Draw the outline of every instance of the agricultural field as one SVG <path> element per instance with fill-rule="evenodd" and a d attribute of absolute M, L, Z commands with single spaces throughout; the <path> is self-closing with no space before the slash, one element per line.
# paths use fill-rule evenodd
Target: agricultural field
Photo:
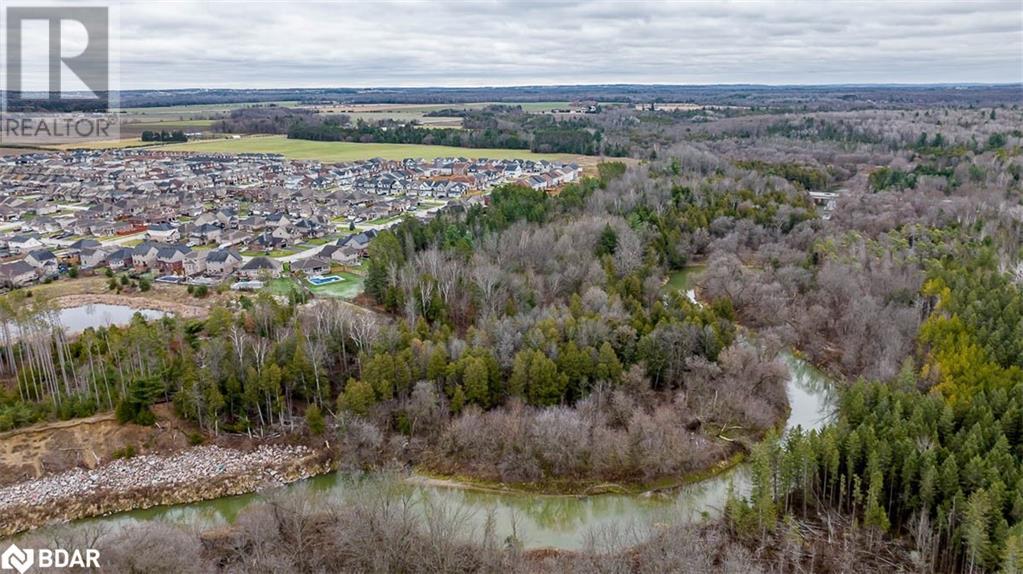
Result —
<path fill-rule="evenodd" d="M 131 118 L 137 118 L 143 121 L 181 120 L 196 119 L 207 119 L 214 114 L 227 113 L 235 109 L 257 105 L 265 106 L 271 104 L 284 107 L 295 107 L 300 103 L 295 101 L 278 101 L 280 102 L 235 103 L 185 105 L 128 108 L 124 108 L 119 111 Z"/>
<path fill-rule="evenodd" d="M 238 103 L 187 105 L 156 107 L 124 108 L 120 110 L 121 133 L 124 139 L 137 139 L 142 131 L 150 130 L 157 131 L 163 130 L 202 131 L 208 130 L 217 119 L 227 116 L 232 110 L 255 105 L 273 105 L 285 107 L 298 105 L 293 101 L 281 101 L 279 102 Z"/>
<path fill-rule="evenodd" d="M 161 146 L 161 150 L 172 151 L 239 154 L 244 153 L 279 153 L 290 159 L 342 162 L 379 158 L 393 160 L 408 158 L 434 159 L 440 157 L 453 157 L 507 159 L 541 159 L 571 161 L 579 158 L 570 154 L 543 154 L 522 150 L 475 148 L 406 144 L 355 143 L 349 142 L 323 142 L 287 139 L 283 136 L 254 136 L 235 139 L 222 139 L 188 142 Z"/>
<path fill-rule="evenodd" d="M 540 113 L 569 107 L 570 102 L 560 101 L 556 102 L 492 102 L 433 104 L 348 104 L 316 106 L 308 106 L 324 113 L 340 113 L 348 115 L 354 121 L 362 120 L 370 122 L 382 120 L 416 121 L 425 127 L 450 128 L 461 128 L 462 120 L 458 117 L 430 117 L 425 114 L 442 110 L 461 110 L 480 109 L 492 105 L 521 106 L 527 112 Z"/>
<path fill-rule="evenodd" d="M 51 149 L 61 151 L 66 151 L 78 149 L 98 150 L 103 149 L 114 149 L 149 146 L 154 144 L 148 142 L 142 142 L 137 135 L 134 137 L 122 137 L 121 139 L 113 140 L 82 142 L 50 146 L 44 146 L 45 149 Z"/>

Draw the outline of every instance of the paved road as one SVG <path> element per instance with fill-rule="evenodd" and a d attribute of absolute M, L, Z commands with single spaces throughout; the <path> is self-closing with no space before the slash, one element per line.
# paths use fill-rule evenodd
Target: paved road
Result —
<path fill-rule="evenodd" d="M 126 243 L 142 239 L 145 239 L 145 232 L 139 232 L 133 234 L 122 236 L 100 241 L 101 245 L 122 245 Z"/>

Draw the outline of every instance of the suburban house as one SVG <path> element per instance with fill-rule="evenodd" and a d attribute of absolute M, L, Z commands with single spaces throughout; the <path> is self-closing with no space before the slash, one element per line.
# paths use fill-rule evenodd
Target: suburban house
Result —
<path fill-rule="evenodd" d="M 180 245 L 172 245 L 159 248 L 156 259 L 156 265 L 161 273 L 179 275 L 184 274 L 184 261 L 187 254 L 191 252 L 190 248 Z"/>
<path fill-rule="evenodd" d="M 206 224 L 198 226 L 189 235 L 203 243 L 218 243 L 221 241 L 223 230 L 220 226 L 212 224 Z"/>
<path fill-rule="evenodd" d="M 129 248 L 119 248 L 109 253 L 106 257 L 106 265 L 112 270 L 117 271 L 134 265 L 134 250 Z"/>
<path fill-rule="evenodd" d="M 15 253 L 23 254 L 44 247 L 44 245 L 37 234 L 29 234 L 25 235 L 16 235 L 9 238 L 7 242 L 10 250 Z"/>
<path fill-rule="evenodd" d="M 315 275 L 321 275 L 330 271 L 331 264 L 331 260 L 316 256 L 293 262 L 290 269 L 294 272 L 300 272 L 310 276 Z"/>
<path fill-rule="evenodd" d="M 58 269 L 58 260 L 54 254 L 50 251 L 45 249 L 41 249 L 30 252 L 23 260 L 34 268 L 39 269 L 41 275 L 46 275 L 56 273 Z"/>
<path fill-rule="evenodd" d="M 282 265 L 277 260 L 264 256 L 258 256 L 251 259 L 239 268 L 238 275 L 246 279 L 254 280 L 266 276 L 275 277 L 279 277 Z"/>
<path fill-rule="evenodd" d="M 143 242 L 136 246 L 133 251 L 132 262 L 133 267 L 140 269 L 145 269 L 155 267 L 157 255 L 160 247 L 158 244 Z"/>
<path fill-rule="evenodd" d="M 107 260 L 107 258 L 113 248 L 93 247 L 87 247 L 80 250 L 76 257 L 80 266 L 85 269 L 91 269 L 103 265 Z M 129 257 L 130 259 L 130 250 Z"/>
<path fill-rule="evenodd" d="M 242 258 L 237 252 L 226 249 L 216 249 L 208 252 L 206 258 L 206 269 L 209 274 L 213 275 L 226 276 L 231 274 L 238 270 L 242 263 Z"/>
<path fill-rule="evenodd" d="M 377 234 L 376 230 L 370 230 L 356 234 L 353 234 L 340 239 L 336 242 L 339 247 L 346 248 L 357 253 L 361 256 L 364 255 L 371 241 Z"/>
<path fill-rule="evenodd" d="M 334 244 L 323 246 L 323 248 L 317 255 L 322 258 L 326 257 L 334 261 L 343 265 L 353 265 L 359 262 L 362 257 L 362 251 L 352 246 L 341 246 Z"/>
<path fill-rule="evenodd" d="M 95 250 L 102 246 L 100 242 L 94 239 L 87 238 L 83 238 L 72 243 L 67 249 L 62 259 L 66 262 L 73 265 L 78 265 L 82 264 L 81 260 L 82 252 L 87 249 Z"/>
<path fill-rule="evenodd" d="M 186 254 L 182 262 L 182 268 L 184 275 L 191 277 L 199 275 L 205 272 L 207 268 L 206 261 L 209 250 L 195 250 Z"/>
<path fill-rule="evenodd" d="M 37 276 L 36 269 L 21 259 L 13 262 L 0 265 L 0 281 L 4 286 L 13 287 L 20 287 L 31 283 L 36 280 Z"/>
<path fill-rule="evenodd" d="M 163 243 L 167 243 L 176 241 L 180 238 L 180 234 L 177 228 L 169 224 L 163 223 L 149 226 L 146 232 L 146 238 L 154 241 L 158 241 Z"/>

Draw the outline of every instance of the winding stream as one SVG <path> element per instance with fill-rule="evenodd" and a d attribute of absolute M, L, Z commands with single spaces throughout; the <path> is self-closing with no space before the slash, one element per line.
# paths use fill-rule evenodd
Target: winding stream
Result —
<path fill-rule="evenodd" d="M 696 521 L 721 514 L 730 486 L 740 496 L 749 492 L 750 484 L 747 465 L 741 464 L 712 478 L 682 487 L 665 494 L 641 495 L 599 495 L 586 497 L 484 492 L 446 486 L 404 483 L 394 486 L 393 496 L 403 496 L 414 502 L 417 512 L 443 512 L 463 524 L 466 534 L 479 533 L 489 519 L 499 539 L 514 536 L 527 548 L 550 547 L 564 549 L 581 548 L 592 537 L 605 533 L 617 543 L 628 543 L 626 534 L 634 527 L 637 533 L 654 524 L 680 521 Z M 791 375 L 786 387 L 792 411 L 785 428 L 819 429 L 829 421 L 834 408 L 834 398 L 830 381 L 812 366 L 790 354 L 785 354 Z M 119 526 L 136 521 L 161 520 L 210 527 L 232 522 L 241 510 L 263 499 L 265 495 L 256 493 L 195 503 L 133 511 L 89 520 Z M 379 491 L 381 481 L 371 477 L 356 478 L 342 473 L 331 473 L 282 487 L 273 492 L 306 492 L 333 499 Z"/>

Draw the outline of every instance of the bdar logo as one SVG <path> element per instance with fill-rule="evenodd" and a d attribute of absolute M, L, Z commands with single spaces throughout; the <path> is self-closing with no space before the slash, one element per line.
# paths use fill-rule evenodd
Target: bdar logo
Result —
<path fill-rule="evenodd" d="M 30 549 L 22 549 L 13 543 L 0 556 L 0 568 L 7 570 L 13 569 L 23 574 L 33 565 L 33 551 Z"/>

